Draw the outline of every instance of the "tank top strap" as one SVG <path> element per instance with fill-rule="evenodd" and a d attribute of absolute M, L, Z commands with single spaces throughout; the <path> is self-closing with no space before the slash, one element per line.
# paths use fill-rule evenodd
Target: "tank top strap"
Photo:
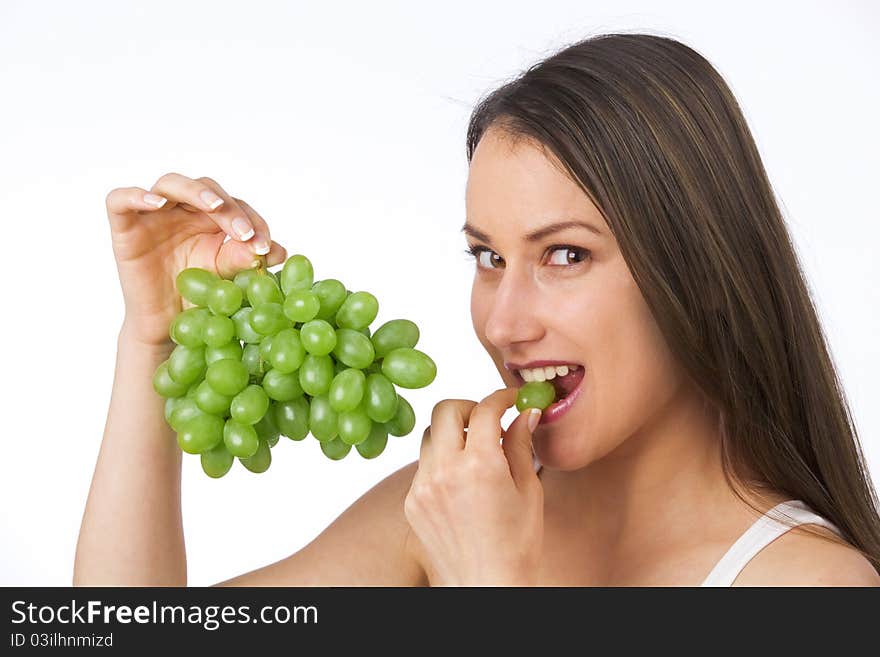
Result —
<path fill-rule="evenodd" d="M 797 525 L 814 524 L 824 527 L 840 535 L 840 529 L 829 521 L 815 513 L 801 500 L 789 500 L 776 505 L 753 523 L 728 550 L 701 584 L 705 587 L 729 587 L 742 570 L 756 554 L 777 538 L 793 528 L 784 522 L 786 518 Z"/>

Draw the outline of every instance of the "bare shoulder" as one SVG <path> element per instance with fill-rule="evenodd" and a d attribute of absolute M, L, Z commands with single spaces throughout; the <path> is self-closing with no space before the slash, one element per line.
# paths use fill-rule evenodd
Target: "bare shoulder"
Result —
<path fill-rule="evenodd" d="M 418 466 L 417 460 L 390 474 L 357 499 L 315 538 L 300 550 L 282 560 L 221 583 L 220 586 L 422 586 L 428 581 L 413 548 L 413 534 L 404 513 L 404 501 Z"/>
<path fill-rule="evenodd" d="M 880 586 L 880 577 L 867 558 L 851 545 L 843 541 L 829 530 L 818 525 L 802 525 L 788 531 L 761 550 L 743 569 L 732 586 L 840 586 L 847 587 Z"/>

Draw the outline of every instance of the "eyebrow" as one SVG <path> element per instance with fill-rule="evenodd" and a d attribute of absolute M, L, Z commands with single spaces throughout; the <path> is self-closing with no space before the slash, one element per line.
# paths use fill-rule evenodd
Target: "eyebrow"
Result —
<path fill-rule="evenodd" d="M 575 220 L 569 220 L 560 222 L 553 223 L 525 235 L 524 240 L 530 242 L 537 242 L 548 236 L 566 229 L 576 227 L 582 227 L 599 236 L 603 233 L 595 226 L 586 222 Z M 461 230 L 463 232 L 489 244 L 492 244 L 488 235 L 466 222 Z"/>

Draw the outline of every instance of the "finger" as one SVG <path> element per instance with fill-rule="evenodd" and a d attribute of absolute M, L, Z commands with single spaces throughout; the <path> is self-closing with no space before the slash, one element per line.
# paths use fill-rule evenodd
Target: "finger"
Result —
<path fill-rule="evenodd" d="M 503 434 L 502 447 L 509 465 L 511 475 L 518 488 L 538 478 L 534 468 L 532 440 L 532 430 L 529 426 L 529 415 L 534 412 L 536 416 L 533 427 L 540 419 L 541 413 L 540 409 L 529 408 L 522 411 Z"/>
<path fill-rule="evenodd" d="M 420 446 L 419 468 L 428 471 L 432 461 L 431 455 L 433 450 L 433 444 L 431 440 L 431 427 L 429 426 L 424 430 Z"/>
<path fill-rule="evenodd" d="M 113 228 L 124 229 L 136 218 L 138 212 L 150 212 L 165 206 L 169 200 L 165 197 L 151 193 L 139 187 L 115 188 L 108 193 L 105 201 L 109 219 Z"/>
<path fill-rule="evenodd" d="M 242 242 L 247 242 L 254 236 L 255 231 L 243 209 L 216 182 L 209 178 L 192 179 L 177 173 L 167 173 L 158 179 L 151 189 L 151 193 L 167 197 L 169 202 L 166 207 L 170 209 L 176 205 L 189 206 L 202 212 L 222 230 L 233 239 Z"/>
<path fill-rule="evenodd" d="M 255 255 L 247 245 L 233 240 L 230 240 L 222 244 L 216 255 L 215 268 L 219 276 L 225 279 L 232 280 L 239 271 L 255 267 Z M 269 253 L 265 256 L 268 267 L 285 261 L 287 257 L 287 252 L 278 242 L 272 242 Z"/>
<path fill-rule="evenodd" d="M 432 412 L 431 427 L 435 442 L 435 452 L 439 459 L 446 459 L 463 450 L 466 442 L 465 429 L 472 410 L 477 404 L 473 400 L 445 399 L 435 405 Z"/>
<path fill-rule="evenodd" d="M 254 226 L 256 234 L 253 239 L 256 246 L 255 248 L 263 244 L 271 244 L 271 238 L 268 223 L 246 202 L 237 198 L 233 198 L 243 209 L 246 213 L 252 225 Z M 267 265 L 272 266 L 279 263 L 270 261 L 267 254 Z"/>
<path fill-rule="evenodd" d="M 468 422 L 468 438 L 466 450 L 485 451 L 494 451 L 499 449 L 502 432 L 501 419 L 507 409 L 515 403 L 518 389 L 512 387 L 498 390 L 487 396 L 473 409 Z"/>

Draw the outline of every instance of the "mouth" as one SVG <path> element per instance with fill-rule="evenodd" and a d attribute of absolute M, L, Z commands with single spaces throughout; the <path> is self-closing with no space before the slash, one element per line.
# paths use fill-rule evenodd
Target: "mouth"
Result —
<path fill-rule="evenodd" d="M 585 374 L 585 367 L 575 364 L 576 369 L 570 369 L 564 374 L 558 373 L 548 380 L 553 385 L 556 392 L 556 401 L 545 409 L 540 420 L 540 424 L 547 424 L 559 420 L 573 405 L 580 393 Z M 511 372 L 520 387 L 526 382 L 519 369 L 513 369 Z M 572 364 L 567 365 L 571 368 Z"/>

